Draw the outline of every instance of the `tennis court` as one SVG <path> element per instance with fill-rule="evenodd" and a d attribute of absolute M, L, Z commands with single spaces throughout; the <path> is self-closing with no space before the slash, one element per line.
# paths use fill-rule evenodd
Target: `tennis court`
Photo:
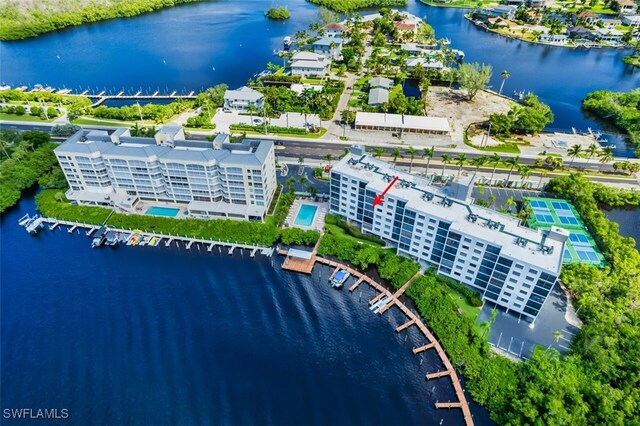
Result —
<path fill-rule="evenodd" d="M 552 226 L 557 226 L 566 229 L 570 232 L 570 237 L 565 247 L 565 251 L 563 254 L 563 263 L 586 263 L 601 267 L 605 265 L 605 260 L 589 232 L 586 228 L 574 206 L 569 201 L 558 199 L 535 197 L 528 198 L 533 213 L 528 220 L 528 224 L 531 228 L 547 230 Z"/>

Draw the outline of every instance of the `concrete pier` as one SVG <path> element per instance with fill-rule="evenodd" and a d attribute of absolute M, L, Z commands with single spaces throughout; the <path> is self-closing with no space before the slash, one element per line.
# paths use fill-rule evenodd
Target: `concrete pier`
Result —
<path fill-rule="evenodd" d="M 72 226 L 72 227 L 68 229 L 68 233 L 70 234 L 73 233 L 78 226 L 79 225 L 75 224 L 73 225 Z"/>

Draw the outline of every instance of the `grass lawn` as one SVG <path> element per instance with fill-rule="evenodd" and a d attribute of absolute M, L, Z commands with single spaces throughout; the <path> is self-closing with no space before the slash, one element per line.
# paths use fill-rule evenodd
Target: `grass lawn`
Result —
<path fill-rule="evenodd" d="M 107 126 L 120 127 L 130 127 L 134 125 L 134 123 L 130 122 L 114 120 L 108 120 L 96 119 L 81 117 L 71 121 L 72 124 L 83 125 Z M 141 125 L 147 126 L 150 124 L 142 124 Z"/>
<path fill-rule="evenodd" d="M 453 289 L 446 285 L 442 285 L 442 287 L 448 294 L 462 312 L 462 314 L 474 322 L 474 327 L 480 334 L 480 324 L 476 321 L 481 311 L 481 308 L 471 306 L 467 301 L 467 299 L 457 291 Z"/>
<path fill-rule="evenodd" d="M 350 240 L 359 244 L 365 244 L 370 245 L 376 247 L 381 247 L 383 246 L 374 242 L 357 238 L 346 233 L 343 229 L 336 225 L 328 224 L 325 223 L 325 228 L 327 232 L 339 238 L 342 238 Z"/>
<path fill-rule="evenodd" d="M 518 146 L 514 144 L 509 143 L 505 143 L 500 145 L 481 147 L 474 145 L 466 138 L 464 140 L 465 145 L 481 151 L 503 153 L 512 153 L 519 154 L 520 150 Z"/>
<path fill-rule="evenodd" d="M 316 139 L 322 137 L 327 132 L 327 128 L 320 128 L 320 131 L 317 133 L 308 133 L 303 135 L 299 134 L 269 132 L 268 135 L 272 135 L 290 137 L 304 138 L 311 139 Z M 248 135 L 254 134 L 255 135 L 264 135 L 264 132 L 251 131 L 247 130 L 248 131 L 242 130 L 232 130 L 232 133 L 235 135 L 246 133 Z"/>
<path fill-rule="evenodd" d="M 52 118 L 48 120 L 43 120 L 38 117 L 27 114 L 21 115 L 14 114 L 0 113 L 0 120 L 13 121 L 37 122 L 42 123 L 49 123 L 59 117 Z"/>

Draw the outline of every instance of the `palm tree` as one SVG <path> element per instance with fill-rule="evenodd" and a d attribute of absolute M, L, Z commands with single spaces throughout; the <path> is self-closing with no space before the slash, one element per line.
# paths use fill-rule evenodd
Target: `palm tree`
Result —
<path fill-rule="evenodd" d="M 423 152 L 423 156 L 426 157 L 427 157 L 427 162 L 425 172 L 425 174 L 429 174 L 428 173 L 430 162 L 434 155 L 435 149 L 434 147 L 429 147 L 431 148 L 424 148 Z"/>
<path fill-rule="evenodd" d="M 412 164 L 415 157 L 418 152 L 416 149 L 411 146 L 407 149 L 406 153 L 410 156 L 410 167 L 409 172 L 411 175 L 412 169 Z"/>
<path fill-rule="evenodd" d="M 563 336 L 561 332 L 559 331 L 555 331 L 553 334 L 555 343 L 558 343 L 559 341 Z M 550 343 L 547 349 L 547 351 L 550 349 L 553 343 L 554 342 Z"/>
<path fill-rule="evenodd" d="M 489 157 L 486 155 L 481 155 L 471 160 L 471 165 L 475 166 L 476 173 L 479 169 L 481 167 L 489 161 Z"/>
<path fill-rule="evenodd" d="M 333 158 L 332 154 L 328 154 L 324 157 L 327 159 L 329 166 L 331 166 L 331 162 Z"/>
<path fill-rule="evenodd" d="M 508 78 L 510 77 L 510 75 L 509 71 L 505 70 L 504 69 L 501 73 L 501 76 L 503 79 L 500 87 L 499 94 L 501 94 L 505 83 Z"/>
<path fill-rule="evenodd" d="M 451 161 L 451 159 L 450 155 L 446 154 L 443 154 L 441 157 L 442 165 L 443 163 L 442 174 L 442 178 L 444 178 L 445 169 L 447 164 Z"/>
<path fill-rule="evenodd" d="M 401 157 L 401 150 L 398 148 L 394 148 L 391 153 L 392 159 L 393 157 L 394 167 L 396 164 L 398 156 L 399 157 Z"/>
<path fill-rule="evenodd" d="M 509 172 L 505 185 L 507 185 L 510 181 L 513 169 L 519 165 L 519 156 L 514 156 L 516 157 L 509 157 L 505 162 L 506 165 L 511 166 Z"/>
<path fill-rule="evenodd" d="M 599 170 L 600 173 L 602 169 L 605 163 L 611 162 L 614 158 L 613 151 L 613 147 L 609 146 L 607 146 L 602 149 L 601 155 L 599 161 L 601 164 Z"/>
<path fill-rule="evenodd" d="M 378 147 L 374 150 L 373 157 L 376 158 L 381 158 L 381 157 L 384 153 L 385 152 L 384 148 Z"/>
<path fill-rule="evenodd" d="M 556 160 L 561 160 L 561 158 L 549 155 L 545 159 L 545 164 L 552 170 L 554 170 L 559 167 L 558 161 Z"/>
<path fill-rule="evenodd" d="M 457 155 L 455 159 L 456 164 L 459 166 L 458 175 L 459 176 L 460 176 L 463 165 L 466 163 L 467 160 L 466 155 L 467 154 L 461 153 Z"/>
<path fill-rule="evenodd" d="M 530 167 L 525 165 L 523 165 L 518 168 L 518 171 L 522 179 L 523 185 L 524 187 L 525 181 L 525 180 L 529 178 L 530 177 L 532 172 Z"/>
<path fill-rule="evenodd" d="M 573 162 L 578 155 L 582 152 L 582 148 L 580 145 L 576 144 L 572 146 L 567 150 L 567 154 L 572 158 L 570 164 L 569 163 L 569 167 L 570 169 L 573 163 Z"/>
<path fill-rule="evenodd" d="M 308 180 L 306 177 L 306 176 L 303 175 L 299 177 L 298 182 L 304 187 Z"/>
<path fill-rule="evenodd" d="M 600 152 L 600 148 L 598 144 L 594 143 L 590 145 L 587 147 L 586 152 L 588 159 L 587 163 L 589 163 L 590 159 L 594 156 L 598 154 Z"/>
<path fill-rule="evenodd" d="M 490 185 L 492 181 L 493 182 L 494 175 L 497 167 L 501 162 L 503 162 L 502 158 L 496 153 L 494 153 L 492 157 L 487 161 L 494 166 L 490 180 Z"/>
<path fill-rule="evenodd" d="M 542 181 L 545 176 L 547 176 L 548 172 L 545 170 L 541 170 L 540 173 L 540 178 L 538 186 L 538 189 L 542 188 L 541 187 Z"/>
<path fill-rule="evenodd" d="M 253 105 L 249 105 L 248 107 L 247 105 L 247 111 L 250 115 L 250 119 L 251 119 L 250 125 L 253 126 L 253 114 L 257 112 L 257 108 Z"/>
<path fill-rule="evenodd" d="M 304 157 L 300 156 L 298 159 L 298 163 L 301 165 L 303 165 L 305 160 Z"/>

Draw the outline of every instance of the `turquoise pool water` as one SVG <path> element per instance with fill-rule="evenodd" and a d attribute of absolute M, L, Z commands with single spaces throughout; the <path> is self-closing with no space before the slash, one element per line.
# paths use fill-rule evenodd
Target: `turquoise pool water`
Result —
<path fill-rule="evenodd" d="M 302 204 L 295 219 L 294 224 L 301 226 L 311 226 L 313 222 L 318 207 L 313 205 L 306 204 Z"/>
<path fill-rule="evenodd" d="M 179 209 L 175 208 L 170 208 L 151 206 L 153 207 L 148 208 L 145 212 L 146 215 L 151 215 L 167 217 L 176 217 L 179 212 Z"/>

